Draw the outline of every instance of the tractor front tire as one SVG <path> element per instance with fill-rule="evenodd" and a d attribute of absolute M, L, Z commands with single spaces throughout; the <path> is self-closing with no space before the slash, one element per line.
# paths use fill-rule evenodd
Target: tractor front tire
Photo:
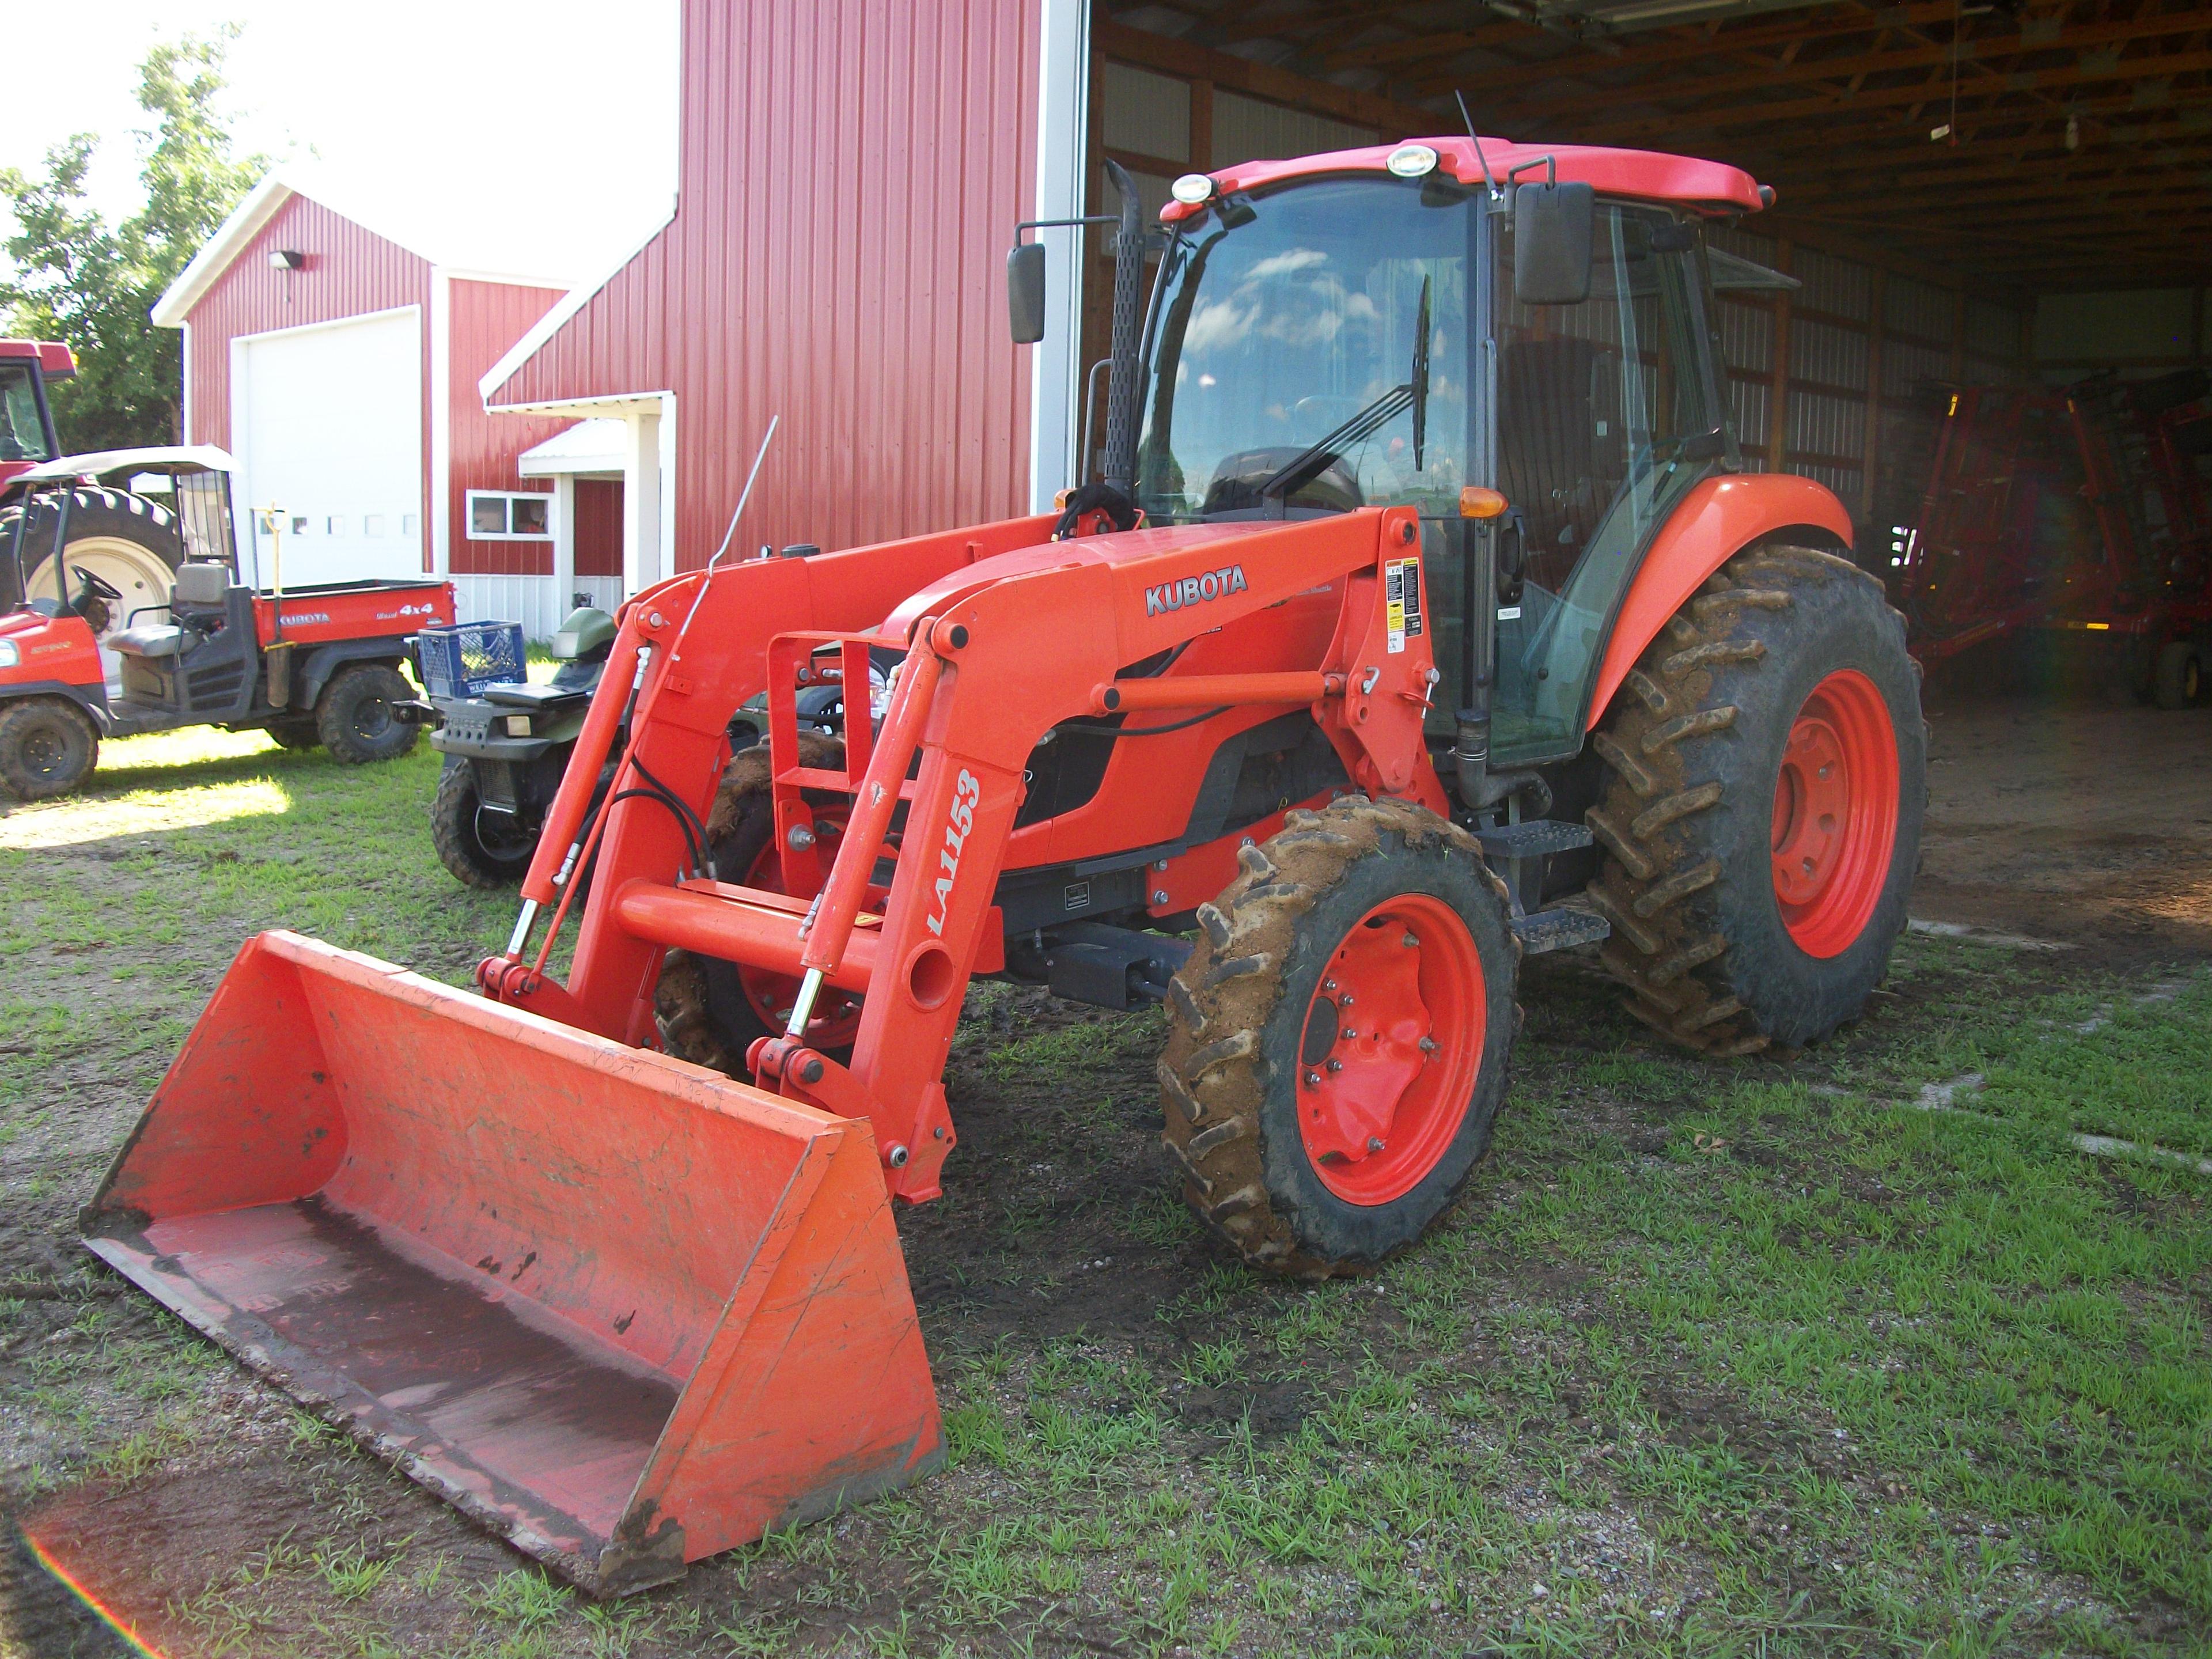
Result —
<path fill-rule="evenodd" d="M 515 886 L 527 872 L 539 836 L 516 825 L 512 814 L 483 812 L 473 764 L 464 757 L 456 764 L 448 764 L 442 773 L 430 807 L 433 846 L 449 872 L 463 884 L 479 890 L 495 890 Z"/>
<path fill-rule="evenodd" d="M 1453 1200 L 1488 1147 L 1520 1013 L 1514 1000 L 1520 949 L 1509 925 L 1505 893 L 1467 832 L 1415 805 L 1352 795 L 1321 811 L 1291 811 L 1283 832 L 1239 854 L 1243 872 L 1213 903 L 1200 907 L 1201 939 L 1169 990 L 1170 1036 L 1158 1064 L 1167 1146 L 1182 1167 L 1190 1207 L 1253 1267 L 1306 1279 L 1364 1271 L 1413 1243 Z"/>
<path fill-rule="evenodd" d="M 316 705 L 315 727 L 324 747 L 342 763 L 362 764 L 399 757 L 412 750 L 419 734 L 419 726 L 401 724 L 392 714 L 393 706 L 411 697 L 411 687 L 397 670 L 385 664 L 357 663 L 340 669 L 325 688 Z"/>
<path fill-rule="evenodd" d="M 1916 872 L 1927 785 L 1918 668 L 1905 649 L 1904 622 L 1875 580 L 1843 557 L 1806 548 L 1761 545 L 1734 557 L 1678 611 L 1629 675 L 1594 744 L 1611 771 L 1607 792 L 1587 819 L 1607 857 L 1589 896 L 1614 928 L 1601 959 L 1628 992 L 1632 1013 L 1682 1045 L 1723 1056 L 1814 1043 L 1857 1016 L 1887 969 Z"/>
<path fill-rule="evenodd" d="M 94 769 L 98 756 L 99 733 L 92 720 L 74 704 L 56 696 L 26 697 L 0 706 L 0 783 L 21 800 L 32 801 L 59 796 L 76 787 Z"/>
<path fill-rule="evenodd" d="M 2155 664 L 2154 699 L 2159 708 L 2172 711 L 2193 707 L 2199 700 L 2203 689 L 2201 659 L 2195 643 L 2185 640 L 2167 642 L 2159 652 Z"/>
<path fill-rule="evenodd" d="M 665 956 L 655 994 L 656 1021 L 665 1052 L 742 1080 L 750 1077 L 745 1057 L 755 1039 L 781 1032 L 768 1018 L 786 1006 L 798 983 L 672 948 Z M 728 884 L 769 885 L 780 866 L 770 843 L 774 825 L 771 750 L 761 743 L 737 752 L 726 769 L 707 819 L 708 847 L 719 878 Z M 806 1035 L 812 1046 L 841 1062 L 849 1057 L 860 999 L 825 986 Z M 837 739 L 802 732 L 798 739 L 799 764 L 814 769 L 842 769 L 844 750 Z"/>

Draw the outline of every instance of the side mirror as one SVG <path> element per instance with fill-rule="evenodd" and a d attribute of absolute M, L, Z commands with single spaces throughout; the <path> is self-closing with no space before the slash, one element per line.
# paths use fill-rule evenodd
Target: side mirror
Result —
<path fill-rule="evenodd" d="M 1514 286 L 1516 301 L 1526 306 L 1574 304 L 1587 300 L 1590 292 L 1595 205 L 1594 187 L 1585 182 L 1517 185 L 1514 198 Z"/>
<path fill-rule="evenodd" d="M 1012 340 L 1018 344 L 1036 343 L 1045 334 L 1046 283 L 1045 250 L 1042 243 L 1018 243 L 1006 256 L 1009 313 Z"/>

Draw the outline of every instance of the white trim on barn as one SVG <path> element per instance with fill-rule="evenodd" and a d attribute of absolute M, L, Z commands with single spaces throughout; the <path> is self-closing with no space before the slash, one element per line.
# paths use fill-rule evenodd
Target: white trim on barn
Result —
<path fill-rule="evenodd" d="M 1030 491 L 1032 511 L 1049 510 L 1055 493 L 1075 480 L 1081 383 L 1082 289 L 1084 235 L 1079 228 L 1030 232 L 1047 247 L 1048 301 L 1044 338 L 1030 351 Z M 1091 0 L 1042 0 L 1040 41 L 1036 218 L 1069 219 L 1085 211 L 1091 40 Z"/>

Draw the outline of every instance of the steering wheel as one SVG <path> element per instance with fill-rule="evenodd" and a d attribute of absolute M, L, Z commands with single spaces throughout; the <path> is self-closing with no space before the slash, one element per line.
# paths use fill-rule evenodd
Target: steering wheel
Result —
<path fill-rule="evenodd" d="M 91 592 L 103 599 L 119 600 L 124 597 L 119 590 L 85 567 L 76 566 L 72 568 L 80 580 Z"/>

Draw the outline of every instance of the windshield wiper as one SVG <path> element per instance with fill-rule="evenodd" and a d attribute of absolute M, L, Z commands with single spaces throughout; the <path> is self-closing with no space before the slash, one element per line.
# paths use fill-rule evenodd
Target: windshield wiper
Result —
<path fill-rule="evenodd" d="M 1395 386 L 1299 453 L 1262 483 L 1257 493 L 1261 501 L 1287 500 L 1341 458 L 1343 451 L 1364 441 L 1407 410 L 1413 410 L 1415 471 L 1425 471 L 1425 415 L 1429 388 L 1429 343 L 1431 307 L 1431 278 L 1425 276 L 1417 316 L 1417 334 L 1409 381 Z"/>

